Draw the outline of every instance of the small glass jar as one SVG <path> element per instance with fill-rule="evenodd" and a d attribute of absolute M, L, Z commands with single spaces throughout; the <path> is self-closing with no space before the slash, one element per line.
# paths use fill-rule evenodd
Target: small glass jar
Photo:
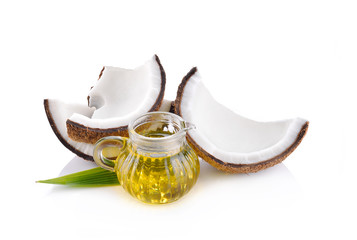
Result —
<path fill-rule="evenodd" d="M 114 136 L 106 137 L 101 139 L 96 143 L 93 156 L 97 165 L 105 169 L 116 172 L 119 182 L 124 188 L 128 192 L 136 198 L 144 202 L 156 204 L 169 203 L 177 200 L 187 193 L 195 184 L 199 175 L 200 167 L 198 158 L 196 154 L 186 141 L 186 132 L 194 128 L 193 125 L 185 121 L 177 115 L 166 112 L 152 112 L 143 115 L 128 125 L 129 138 Z M 117 151 L 117 158 L 114 160 L 105 156 L 105 151 L 113 153 L 113 149 Z"/>

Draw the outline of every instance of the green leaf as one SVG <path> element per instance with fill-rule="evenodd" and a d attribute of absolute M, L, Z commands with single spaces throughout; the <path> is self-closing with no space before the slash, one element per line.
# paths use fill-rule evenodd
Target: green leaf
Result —
<path fill-rule="evenodd" d="M 40 180 L 36 182 L 38 183 L 59 184 L 63 185 L 80 186 L 98 186 L 115 185 L 119 185 L 119 184 L 116 173 L 114 172 L 109 171 L 99 167 L 95 168 L 79 172 L 63 176 L 56 178 L 45 180 Z"/>

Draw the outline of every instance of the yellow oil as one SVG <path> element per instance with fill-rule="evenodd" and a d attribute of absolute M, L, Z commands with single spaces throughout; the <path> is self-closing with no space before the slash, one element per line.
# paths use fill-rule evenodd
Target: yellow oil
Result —
<path fill-rule="evenodd" d="M 186 142 L 181 146 L 180 151 L 173 154 L 167 153 L 143 153 L 136 151 L 129 141 L 128 144 L 117 158 L 116 169 L 119 181 L 126 191 L 143 202 L 156 204 L 159 203 L 169 203 L 175 201 L 184 195 L 193 187 L 197 180 L 199 174 L 200 168 L 198 157 L 190 146 Z M 171 134 L 167 132 L 152 132 L 144 135 L 151 137 L 164 137 Z"/>

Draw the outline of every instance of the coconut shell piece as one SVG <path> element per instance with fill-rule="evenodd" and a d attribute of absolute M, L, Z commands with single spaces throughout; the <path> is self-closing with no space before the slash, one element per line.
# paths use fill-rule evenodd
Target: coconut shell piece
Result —
<path fill-rule="evenodd" d="M 68 149 L 75 154 L 83 159 L 93 161 L 93 157 L 92 156 L 94 148 L 93 144 L 84 143 L 75 141 L 69 138 L 66 127 L 66 121 L 72 114 L 76 113 L 80 113 L 89 117 L 93 115 L 94 109 L 89 107 L 85 105 L 72 103 L 65 103 L 59 100 L 51 99 L 44 99 L 44 107 L 47 118 L 53 131 L 57 137 L 60 142 Z M 172 106 L 173 101 L 167 100 L 164 99 L 159 111 L 164 111 L 168 112 Z"/>
<path fill-rule="evenodd" d="M 225 152 L 224 146 L 219 146 L 209 139 L 212 135 L 213 127 L 209 130 L 204 128 L 200 128 L 203 121 L 199 121 L 195 122 L 193 116 L 196 112 L 190 112 L 196 98 L 197 101 L 200 92 L 204 92 L 204 96 L 209 100 L 203 102 L 208 105 L 211 102 L 215 104 L 215 109 L 224 108 L 220 113 L 222 114 L 226 113 L 232 116 L 232 112 L 219 104 L 215 102 L 202 83 L 200 76 L 196 67 L 191 69 L 182 81 L 178 88 L 177 95 L 174 105 L 174 110 L 176 114 L 196 125 L 197 130 L 187 133 L 187 140 L 199 156 L 217 169 L 231 173 L 247 173 L 256 172 L 273 166 L 285 160 L 297 147 L 305 136 L 309 126 L 309 122 L 298 118 L 285 121 L 279 121 L 268 123 L 260 123 L 237 115 L 237 124 L 247 123 L 247 129 L 253 125 L 259 125 L 264 131 L 264 126 L 270 127 L 269 131 L 273 133 L 276 128 L 283 133 L 285 131 L 285 135 L 271 144 L 270 145 L 263 142 L 259 144 L 260 148 L 255 149 L 247 146 L 247 152 L 239 153 L 232 152 L 232 146 Z M 226 123 L 216 120 L 214 126 L 218 126 Z M 200 106 L 207 111 L 213 111 L 211 107 Z M 216 114 L 209 114 L 211 120 L 215 121 Z M 243 126 L 239 126 L 240 132 L 248 131 Z M 221 134 L 217 134 L 217 138 L 221 137 Z M 218 119 L 223 119 L 221 114 Z M 280 125 L 284 130 L 279 130 Z M 253 127 L 252 130 L 257 131 Z"/>
<path fill-rule="evenodd" d="M 90 128 L 76 122 L 69 120 L 66 121 L 67 128 L 67 132 L 70 138 L 75 141 L 93 144 L 97 142 L 100 139 L 107 136 L 118 136 L 127 137 L 128 135 L 128 127 L 127 125 L 122 127 L 114 128 L 103 129 L 97 128 Z"/>
<path fill-rule="evenodd" d="M 66 129 L 66 119 L 76 112 L 89 116 L 93 114 L 94 109 L 90 108 L 85 105 L 75 104 L 71 104 L 65 103 L 61 101 L 52 99 L 44 99 L 44 107 L 46 114 L 48 120 L 53 131 L 59 140 L 65 147 L 78 156 L 84 159 L 93 161 L 92 154 L 94 146 L 90 144 L 76 142 L 70 139 L 67 134 Z"/>
<path fill-rule="evenodd" d="M 75 141 L 93 144 L 101 138 L 108 136 L 119 136 L 128 137 L 128 122 L 123 125 L 118 124 L 113 127 L 97 127 L 91 126 L 82 122 L 77 121 L 70 118 L 66 121 L 68 135 L 71 139 Z M 157 66 L 159 70 L 159 75 L 151 73 L 153 75 L 160 77 L 161 84 L 160 89 L 156 98 L 155 102 L 143 113 L 147 112 L 158 111 L 163 101 L 164 94 L 166 81 L 166 77 L 165 72 L 157 55 L 154 56 L 154 61 Z M 98 81 L 101 81 L 102 78 L 106 71 L 107 71 L 105 66 L 100 73 Z M 118 95 L 123 90 L 117 89 Z M 120 69 L 120 71 L 134 71 L 136 70 L 124 70 Z M 92 99 L 88 96 L 88 102 L 90 103 Z M 113 119 L 118 116 L 112 116 Z M 93 116 L 96 114 L 97 109 Z M 121 79 L 116 79 L 119 81 Z"/>

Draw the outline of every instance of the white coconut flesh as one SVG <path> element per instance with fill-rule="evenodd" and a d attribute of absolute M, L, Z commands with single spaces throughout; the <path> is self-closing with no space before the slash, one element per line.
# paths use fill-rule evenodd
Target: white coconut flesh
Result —
<path fill-rule="evenodd" d="M 165 99 L 163 99 L 162 103 L 158 111 L 166 112 L 170 112 L 172 107 L 173 101 Z"/>
<path fill-rule="evenodd" d="M 89 106 L 96 109 L 91 117 L 77 113 L 74 114 L 68 119 L 86 127 L 93 128 L 106 129 L 115 128 L 127 125 L 131 121 L 143 114 L 151 110 L 158 110 L 153 108 L 158 101 L 158 99 L 165 86 L 165 80 L 162 79 L 162 71 L 156 55 L 143 65 L 132 70 L 114 67 L 104 67 L 101 76 L 89 93 Z"/>
<path fill-rule="evenodd" d="M 227 163 L 234 167 L 234 165 L 255 165 L 281 156 L 285 158 L 283 155 L 287 149 L 291 148 L 297 140 L 303 128 L 306 133 L 308 121 L 298 118 L 279 121 L 265 122 L 259 122 L 248 119 L 235 113 L 215 100 L 204 85 L 195 67 L 184 79 L 180 86 L 176 102 L 176 112 L 186 120 L 196 125 L 196 131 L 189 131 L 189 137 L 198 150 L 202 150 L 200 155 L 206 159 L 213 158 L 218 162 Z M 250 170 L 243 170 L 246 172 Z M 296 148 L 290 150 L 292 151 Z"/>
<path fill-rule="evenodd" d="M 87 160 L 93 160 L 92 155 L 93 155 L 94 145 L 86 143 L 74 141 L 75 140 L 70 139 L 67 133 L 66 124 L 67 119 L 75 113 L 80 114 L 84 116 L 90 117 L 93 115 L 95 108 L 91 108 L 86 105 L 82 104 L 70 103 L 66 103 L 62 101 L 54 99 L 45 99 L 44 102 L 45 109 L 48 119 L 53 130 L 57 137 L 61 142 L 64 146 L 77 155 Z M 172 101 L 164 99 L 159 111 L 163 111 L 167 112 L 170 111 Z"/>
<path fill-rule="evenodd" d="M 77 142 L 70 139 L 67 133 L 66 124 L 67 119 L 75 113 L 80 114 L 84 116 L 91 117 L 95 109 L 91 108 L 86 105 L 76 104 L 70 103 L 66 103 L 62 101 L 53 99 L 45 99 L 44 101 L 45 109 L 48 119 L 53 130 L 57 137 L 62 143 L 63 145 L 76 154 L 81 157 L 88 160 L 92 160 L 94 145 L 85 143 Z"/>

